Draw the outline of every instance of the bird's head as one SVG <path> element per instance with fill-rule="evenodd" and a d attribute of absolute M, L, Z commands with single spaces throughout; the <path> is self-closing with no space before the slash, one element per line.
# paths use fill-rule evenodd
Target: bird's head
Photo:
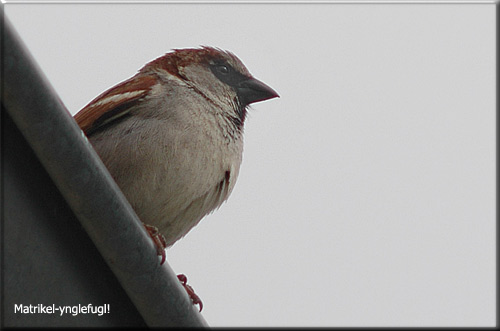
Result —
<path fill-rule="evenodd" d="M 164 70 L 181 80 L 190 87 L 194 89 L 208 100 L 224 109 L 231 109 L 238 120 L 243 124 L 246 114 L 246 109 L 249 104 L 274 98 L 280 96 L 273 89 L 253 77 L 241 61 L 232 53 L 215 48 L 205 46 L 200 48 L 176 49 L 152 61 L 145 66 L 141 71 L 158 70 Z"/>

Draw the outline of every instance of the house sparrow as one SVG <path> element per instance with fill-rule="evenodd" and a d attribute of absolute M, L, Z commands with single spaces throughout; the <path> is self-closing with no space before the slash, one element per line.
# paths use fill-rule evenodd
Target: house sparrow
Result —
<path fill-rule="evenodd" d="M 252 76 L 240 60 L 233 53 L 210 47 L 203 47 L 194 49 L 176 49 L 146 64 L 137 74 L 102 93 L 76 114 L 74 118 L 86 135 L 155 242 L 163 262 L 165 258 L 164 249 L 172 245 L 189 231 L 206 215 L 218 207 L 229 197 L 237 179 L 242 158 L 243 140 L 243 128 L 249 104 L 279 96 L 275 91 Z M 184 286 L 185 279 L 179 278 Z"/>

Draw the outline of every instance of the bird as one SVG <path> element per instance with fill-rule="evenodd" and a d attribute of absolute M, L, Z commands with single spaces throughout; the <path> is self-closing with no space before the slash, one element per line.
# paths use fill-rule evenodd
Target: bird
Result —
<path fill-rule="evenodd" d="M 279 97 L 278 93 L 266 84 L 252 76 L 241 60 L 232 52 L 209 46 L 202 46 L 195 48 L 175 49 L 147 63 L 133 76 L 110 88 L 92 100 L 77 113 L 74 118 L 140 219 L 156 245 L 158 255 L 162 256 L 161 264 L 165 261 L 165 250 L 184 236 L 208 214 L 220 207 L 229 197 L 237 180 L 242 160 L 244 126 L 250 104 Z M 195 303 L 202 303 L 182 275 L 178 275 L 179 279 Z"/>

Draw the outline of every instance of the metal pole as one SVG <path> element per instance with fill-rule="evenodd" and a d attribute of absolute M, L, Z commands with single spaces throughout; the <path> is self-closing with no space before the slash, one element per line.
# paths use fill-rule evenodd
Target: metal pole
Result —
<path fill-rule="evenodd" d="M 154 245 L 138 218 L 96 153 L 39 68 L 14 30 L 4 17 L 2 40 L 3 55 L 2 102 L 41 162 L 134 304 L 148 325 L 152 327 L 179 326 L 208 326 L 206 322 L 191 301 L 172 270 L 167 263 L 160 266 Z M 0 16 L 5 15 L 0 7 Z"/>

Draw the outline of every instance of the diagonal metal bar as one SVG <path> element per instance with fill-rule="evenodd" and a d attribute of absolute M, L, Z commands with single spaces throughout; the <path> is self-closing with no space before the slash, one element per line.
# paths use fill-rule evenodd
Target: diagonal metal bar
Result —
<path fill-rule="evenodd" d="M 12 27 L 7 21 L 0 7 L 0 14 L 3 18 L 2 45 L 3 51 L 2 103 L 28 142 L 58 188 L 145 321 L 150 327 L 171 326 L 208 326 L 191 301 L 172 270 L 167 263 L 160 267 L 153 244 L 142 224 L 76 123 L 59 98 Z"/>

